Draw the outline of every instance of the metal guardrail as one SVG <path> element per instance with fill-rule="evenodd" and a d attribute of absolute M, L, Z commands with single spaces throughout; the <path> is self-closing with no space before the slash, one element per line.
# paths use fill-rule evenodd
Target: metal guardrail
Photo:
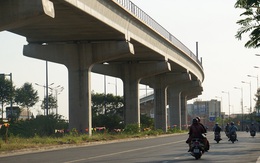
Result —
<path fill-rule="evenodd" d="M 202 67 L 202 61 L 199 61 L 198 57 L 181 42 L 158 23 L 142 10 L 132 2 L 129 0 L 113 0 L 115 1 L 123 7 L 129 11 L 138 18 L 150 27 L 156 31 L 161 35 L 183 51 L 188 55 L 196 62 Z"/>

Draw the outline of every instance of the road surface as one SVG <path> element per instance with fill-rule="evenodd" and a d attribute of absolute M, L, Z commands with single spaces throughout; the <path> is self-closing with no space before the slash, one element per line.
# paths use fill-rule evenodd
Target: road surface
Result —
<path fill-rule="evenodd" d="M 71 148 L 32 152 L 15 155 L 5 156 L 6 155 L 0 156 L 0 162 L 7 163 L 17 162 L 22 163 L 74 163 L 184 163 L 182 162 L 188 163 L 196 161 L 187 151 L 189 146 L 185 142 L 187 138 L 187 134 L 178 134 L 174 135 L 162 136 L 154 138 L 149 138 L 126 141 L 115 141 L 112 143 L 100 143 L 97 145 L 88 145 L 80 147 L 75 147 Z M 213 163 L 256 163 L 258 158 L 260 155 L 260 132 L 253 138 L 249 136 L 249 133 L 243 132 L 238 132 L 238 141 L 233 144 L 229 141 L 226 136 L 222 133 L 223 140 L 218 144 L 213 140 L 213 133 L 209 132 L 207 136 L 211 145 L 209 152 L 205 153 L 198 162 Z"/>

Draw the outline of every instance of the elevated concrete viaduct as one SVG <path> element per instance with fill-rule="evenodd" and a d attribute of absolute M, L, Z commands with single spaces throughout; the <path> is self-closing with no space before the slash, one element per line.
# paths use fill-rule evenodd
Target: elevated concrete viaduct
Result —
<path fill-rule="evenodd" d="M 169 72 L 171 73 L 166 73 L 157 75 L 152 77 L 143 79 L 141 83 L 148 85 L 152 88 L 154 88 L 155 110 L 155 128 L 160 129 L 164 129 L 162 130 L 167 131 L 167 121 L 168 121 L 167 117 L 166 106 L 171 103 L 172 99 L 171 96 L 169 98 L 168 96 L 172 94 L 168 92 L 173 91 L 168 89 L 169 85 L 174 85 L 179 86 L 183 83 L 191 81 L 191 77 L 189 73 L 185 72 L 177 73 Z M 174 111 L 170 111 L 170 117 L 179 112 L 172 113 Z"/>
<path fill-rule="evenodd" d="M 202 89 L 200 81 L 189 81 L 191 82 L 186 82 L 181 84 L 177 84 L 169 86 L 169 92 L 168 90 L 169 96 L 169 107 L 170 121 L 169 119 L 170 126 L 172 126 L 176 125 L 181 129 L 184 127 L 182 126 L 187 126 L 187 112 L 186 107 L 187 99 L 187 95 L 189 92 L 193 92 L 193 91 L 199 94 L 201 93 Z"/>
<path fill-rule="evenodd" d="M 195 98 L 199 95 L 201 95 L 201 94 L 203 90 L 203 88 L 199 82 L 199 86 L 191 88 L 190 90 L 186 90 L 182 92 L 181 97 L 181 102 L 182 100 L 181 107 L 182 112 L 181 116 L 181 120 L 182 128 L 187 129 L 187 124 L 188 126 L 187 119 L 187 100 L 189 100 Z"/>
<path fill-rule="evenodd" d="M 169 72 L 171 69 L 169 62 L 163 61 L 161 62 L 156 62 L 140 63 L 132 62 L 116 65 L 115 64 L 109 65 L 104 64 L 102 65 L 95 65 L 93 69 L 94 72 L 97 72 L 107 74 L 111 76 L 117 77 L 122 79 L 124 88 L 124 92 L 129 92 L 124 94 L 125 104 L 125 110 L 124 115 L 126 124 L 131 124 L 136 123 L 140 124 L 140 111 L 139 90 L 139 84 L 141 79 L 147 77 L 156 75 L 162 73 Z"/>
<path fill-rule="evenodd" d="M 167 97 L 166 89 L 168 86 L 167 77 L 176 74 L 189 73 L 190 78 L 190 82 L 185 79 L 180 78 L 176 85 L 181 85 L 184 81 L 189 89 L 182 88 L 186 91 L 186 97 L 195 97 L 201 92 L 190 93 L 191 88 L 196 87 L 192 81 L 196 81 L 203 82 L 204 76 L 201 60 L 177 39 L 140 9 L 129 0 L 17 0 L 5 0 L 0 2 L 0 31 L 6 30 L 26 37 L 28 44 L 24 46 L 23 52 L 25 56 L 31 57 L 63 64 L 68 68 L 69 78 L 69 129 L 75 128 L 84 132 L 86 128 L 91 128 L 91 99 L 90 95 L 91 89 L 90 77 L 90 72 L 96 72 L 121 78 L 124 82 L 125 112 L 125 123 L 140 123 L 139 94 L 138 84 L 145 78 L 153 78 L 156 97 L 156 127 L 167 130 L 165 113 L 165 109 Z M 180 92 L 184 90 L 177 89 Z M 180 112 L 176 112 L 178 116 Z M 91 129 L 89 133 L 91 136 Z"/>

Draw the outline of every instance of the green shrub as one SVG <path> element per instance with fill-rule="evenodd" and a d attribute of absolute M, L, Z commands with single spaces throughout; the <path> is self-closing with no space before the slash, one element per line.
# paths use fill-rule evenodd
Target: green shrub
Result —
<path fill-rule="evenodd" d="M 28 138 L 36 136 L 36 135 L 41 137 L 46 136 L 55 136 L 55 133 L 57 137 L 57 134 L 54 132 L 57 130 L 67 130 L 68 128 L 68 122 L 64 121 L 66 120 L 61 119 L 61 116 L 52 115 L 46 116 L 40 115 L 42 116 L 38 116 L 34 119 L 26 120 L 22 120 L 10 123 L 9 129 L 8 133 L 13 135 L 16 136 Z M 1 138 L 2 136 L 5 135 L 5 129 L 3 126 L 0 131 Z"/>
<path fill-rule="evenodd" d="M 176 133 L 181 132 L 181 131 L 179 127 L 175 127 L 173 128 L 169 128 L 167 132 L 168 133 Z"/>
<path fill-rule="evenodd" d="M 124 133 L 129 134 L 136 134 L 140 132 L 140 128 L 138 124 L 130 124 L 126 125 L 126 126 L 124 130 Z"/>
<path fill-rule="evenodd" d="M 93 127 L 105 127 L 108 131 L 109 132 L 114 131 L 114 129 L 120 129 L 124 128 L 124 126 L 122 122 L 121 124 L 122 120 L 121 117 L 117 115 L 106 115 L 100 114 L 102 115 L 97 115 L 93 116 L 92 122 L 93 120 Z"/>
<path fill-rule="evenodd" d="M 154 127 L 154 119 L 146 115 L 141 115 L 140 118 L 141 128 L 143 129 L 147 129 L 148 128 L 153 129 Z"/>

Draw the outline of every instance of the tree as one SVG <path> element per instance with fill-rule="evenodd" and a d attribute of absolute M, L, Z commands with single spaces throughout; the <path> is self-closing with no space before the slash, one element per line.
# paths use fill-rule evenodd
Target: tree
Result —
<path fill-rule="evenodd" d="M 27 108 L 28 118 L 28 119 L 30 118 L 29 115 L 29 108 L 34 106 L 39 100 L 38 92 L 37 91 L 33 89 L 32 84 L 27 82 L 28 83 L 26 83 L 21 87 L 16 90 L 15 101 L 16 102 L 23 107 Z"/>
<path fill-rule="evenodd" d="M 111 94 L 106 94 L 108 95 L 97 93 L 93 93 L 92 91 L 92 104 L 93 122 L 93 126 L 101 126 L 103 127 L 104 126 L 110 130 L 110 131 L 116 128 L 122 128 L 123 126 L 122 120 L 123 118 L 123 97 L 119 96 L 115 96 Z"/>
<path fill-rule="evenodd" d="M 238 33 L 234 36 L 238 39 L 241 40 L 243 34 L 251 31 L 251 33 L 249 35 L 249 40 L 246 42 L 245 47 L 250 48 L 258 48 L 260 45 L 260 23 L 259 25 L 260 17 L 260 6 L 259 8 L 260 1 L 258 0 L 237 0 L 237 1 L 235 4 L 235 8 L 246 9 L 244 10 L 246 11 L 239 15 L 241 16 L 245 16 L 245 18 L 237 21 L 237 25 L 238 24 L 242 27 L 236 32 Z"/>
<path fill-rule="evenodd" d="M 257 92 L 255 95 L 256 99 L 255 97 L 256 104 L 255 102 L 255 114 L 254 112 L 250 114 L 252 115 L 250 115 L 252 118 L 252 120 L 257 121 L 259 124 L 260 120 L 260 87 L 259 89 L 258 87 Z"/>
<path fill-rule="evenodd" d="M 256 98 L 255 100 L 256 102 L 255 106 L 257 114 L 258 113 L 260 112 L 260 89 L 257 89 L 257 93 L 255 94 Z M 259 116 L 259 115 L 258 114 L 258 116 Z"/>
<path fill-rule="evenodd" d="M 93 115 L 96 115 L 103 114 L 103 110 L 105 109 L 105 99 L 104 101 L 105 97 L 104 94 L 94 93 L 92 91 L 92 96 L 91 94 L 92 100 L 92 109 Z"/>
<path fill-rule="evenodd" d="M 112 95 L 114 94 L 107 94 L 106 97 L 106 107 L 105 114 L 115 115 L 116 114 L 122 116 L 123 116 L 123 97 L 117 96 Z"/>
<path fill-rule="evenodd" d="M 53 109 L 56 109 L 58 105 L 57 104 L 57 99 L 51 94 L 49 95 L 48 96 L 48 111 L 51 109 L 53 113 Z M 45 105 L 47 105 L 47 98 L 45 97 L 41 105 L 41 107 L 43 110 L 47 108 L 46 107 Z"/>
<path fill-rule="evenodd" d="M 93 115 L 106 114 L 104 115 L 113 114 L 119 114 L 122 116 L 123 114 L 123 110 L 122 112 L 123 106 L 123 97 L 117 96 L 112 95 L 114 94 L 108 94 L 106 95 L 98 93 L 92 93 L 92 107 Z"/>
<path fill-rule="evenodd" d="M 12 82 L 10 80 L 3 78 L 5 77 L 0 77 L 0 100 L 2 107 L 2 112 L 1 110 L 2 116 L 2 120 L 3 118 L 3 110 L 4 104 L 9 102 L 13 99 L 14 91 L 15 88 L 12 86 Z"/>

